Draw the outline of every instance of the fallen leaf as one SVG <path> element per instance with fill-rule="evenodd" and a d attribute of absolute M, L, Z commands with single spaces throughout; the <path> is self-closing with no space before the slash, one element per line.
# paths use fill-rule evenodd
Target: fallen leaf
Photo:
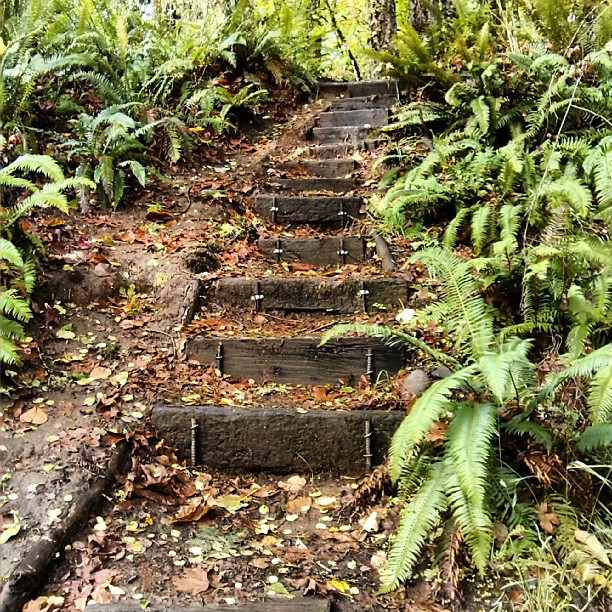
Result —
<path fill-rule="evenodd" d="M 581 530 L 577 530 L 575 533 L 575 539 L 586 546 L 590 553 L 600 562 L 605 565 L 610 565 L 610 561 L 605 548 L 594 534 Z"/>
<path fill-rule="evenodd" d="M 97 366 L 92 371 L 89 376 L 89 380 L 93 381 L 96 380 L 101 380 L 108 379 L 111 375 L 112 372 L 109 368 Z"/>
<path fill-rule="evenodd" d="M 174 584 L 179 591 L 197 595 L 206 591 L 210 585 L 207 572 L 204 568 L 199 567 L 187 569 L 182 576 L 174 578 Z"/>
<path fill-rule="evenodd" d="M 60 339 L 64 339 L 68 340 L 73 339 L 77 336 L 74 332 L 67 330 L 61 329 L 57 331 L 56 337 Z"/>
<path fill-rule="evenodd" d="M 332 579 L 329 583 L 339 592 L 343 594 L 348 594 L 351 587 L 349 583 L 345 581 L 337 579 Z"/>
<path fill-rule="evenodd" d="M 277 484 L 281 489 L 285 490 L 291 493 L 296 493 L 302 490 L 306 483 L 306 479 L 298 475 L 296 475 L 287 479 L 287 481 L 281 481 Z"/>
<path fill-rule="evenodd" d="M 370 533 L 374 533 L 378 531 L 379 527 L 378 512 L 374 510 L 368 517 L 363 524 L 363 528 L 366 532 Z"/>
<path fill-rule="evenodd" d="M 307 513 L 310 509 L 312 505 L 312 499 L 306 495 L 302 497 L 298 497 L 286 503 L 285 507 L 288 512 L 295 513 Z"/>
<path fill-rule="evenodd" d="M 248 506 L 244 501 L 244 496 L 233 494 L 227 494 L 216 498 L 214 501 L 215 505 L 225 509 L 233 514 L 242 508 Z"/>
<path fill-rule="evenodd" d="M 20 532 L 21 526 L 18 520 L 15 519 L 15 523 L 5 525 L 0 535 L 0 544 L 4 544 L 8 542 L 11 538 L 15 536 Z"/>
<path fill-rule="evenodd" d="M 43 410 L 40 407 L 36 406 L 25 412 L 20 415 L 20 421 L 27 423 L 36 425 L 40 425 L 46 423 L 48 419 L 47 413 Z"/>
<path fill-rule="evenodd" d="M 58 596 L 42 596 L 25 604 L 23 608 L 23 612 L 50 612 L 61 607 L 64 602 L 64 597 Z"/>
<path fill-rule="evenodd" d="M 202 497 L 194 497 L 187 506 L 182 506 L 177 513 L 172 519 L 172 523 L 192 522 L 196 522 L 202 519 L 207 514 L 211 507 Z"/>
<path fill-rule="evenodd" d="M 561 521 L 556 513 L 552 512 L 548 512 L 548 506 L 546 502 L 544 502 L 538 505 L 538 519 L 542 528 L 549 533 L 554 533 L 554 526 L 561 524 Z"/>

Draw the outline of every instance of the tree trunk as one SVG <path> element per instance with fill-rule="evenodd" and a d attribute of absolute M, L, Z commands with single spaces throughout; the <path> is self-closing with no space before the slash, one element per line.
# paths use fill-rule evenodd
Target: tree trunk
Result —
<path fill-rule="evenodd" d="M 397 30 L 397 24 L 396 5 L 395 0 L 370 0 L 369 5 L 369 16 L 371 29 L 370 40 L 371 47 L 377 51 L 383 51 L 391 49 L 393 38 Z"/>
<path fill-rule="evenodd" d="M 421 33 L 437 19 L 454 14 L 454 8 L 452 0 L 407 0 L 408 20 L 417 32 Z"/>

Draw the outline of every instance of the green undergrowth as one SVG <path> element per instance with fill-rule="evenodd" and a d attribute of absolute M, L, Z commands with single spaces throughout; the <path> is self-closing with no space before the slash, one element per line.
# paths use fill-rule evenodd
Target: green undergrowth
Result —
<path fill-rule="evenodd" d="M 384 232 L 412 236 L 421 246 L 407 266 L 425 266 L 432 279 L 432 304 L 403 316 L 397 328 L 351 325 L 333 329 L 329 336 L 356 330 L 413 347 L 431 363 L 447 365 L 450 375 L 432 384 L 410 409 L 391 446 L 391 474 L 403 507 L 382 589 L 386 593 L 420 573 L 424 546 L 441 548 L 440 567 L 461 577 L 474 569 L 500 584 L 499 609 L 568 610 L 604 600 L 612 594 L 610 563 L 612 536 L 610 475 L 612 468 L 612 348 L 610 332 L 612 297 L 612 250 L 609 239 L 612 219 L 612 8 L 609 2 L 495 1 L 476 3 L 456 0 L 450 10 L 438 12 L 423 34 L 404 23 L 394 52 L 374 54 L 403 85 L 408 97 L 387 129 L 396 142 L 381 163 L 389 168 L 378 196 L 371 203 Z M 435 336 L 445 340 L 437 350 Z"/>

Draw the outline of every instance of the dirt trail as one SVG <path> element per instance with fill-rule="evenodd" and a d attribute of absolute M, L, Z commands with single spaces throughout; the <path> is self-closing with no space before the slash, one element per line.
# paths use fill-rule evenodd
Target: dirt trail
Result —
<path fill-rule="evenodd" d="M 172 185 L 161 184 L 142 196 L 133 208 L 108 215 L 67 217 L 49 214 L 38 219 L 36 229 L 50 245 L 51 265 L 37 301 L 41 328 L 32 332 L 29 365 L 18 378 L 20 385 L 4 413 L 0 437 L 3 484 L 2 526 L 13 525 L 16 532 L 0 549 L 0 578 L 8 575 L 22 554 L 47 530 L 107 461 L 112 443 L 128 435 L 135 449 L 128 478 L 91 520 L 54 569 L 40 595 L 55 597 L 58 608 L 81 611 L 88 602 L 126 601 L 186 605 L 215 602 L 232 604 L 303 596 L 328 598 L 339 609 L 434 610 L 433 587 L 424 584 L 412 592 L 377 598 L 379 568 L 386 562 L 382 549 L 398 518 L 386 506 L 387 485 L 383 469 L 374 469 L 363 479 L 315 474 L 306 467 L 300 474 L 239 476 L 187 468 L 189 449 L 179 458 L 150 431 L 149 414 L 159 404 L 289 408 L 301 415 L 311 410 L 404 409 L 395 380 L 373 370 L 376 357 L 366 351 L 354 376 L 311 385 L 278 380 L 270 369 L 257 381 L 230 371 L 230 354 L 206 364 L 189 350 L 195 338 L 236 339 L 318 337 L 336 322 L 392 322 L 399 307 L 368 303 L 360 312 L 333 312 L 267 307 L 265 296 L 248 307 L 238 307 L 236 295 L 225 296 L 216 289 L 222 279 L 287 277 L 294 282 L 324 278 L 334 283 L 350 279 L 384 278 L 361 206 L 350 220 L 343 208 L 339 227 L 282 224 L 281 211 L 258 211 L 254 196 L 274 192 L 275 199 L 298 194 L 311 198 L 318 193 L 335 207 L 340 197 L 360 197 L 372 191 L 376 140 L 352 128 L 342 137 L 337 118 L 326 113 L 329 100 L 304 106 L 289 122 L 253 139 L 234 139 L 223 157 L 172 174 Z M 316 244 L 290 257 L 260 247 L 267 238 L 289 255 L 295 238 L 335 237 L 339 243 L 328 252 L 338 258 L 322 268 L 304 260 L 323 247 Z M 363 236 L 364 263 L 347 260 L 342 235 Z M 393 274 L 411 289 L 403 308 L 416 303 L 421 281 L 410 271 Z M 359 103 L 340 91 L 339 112 L 361 112 Z M 397 242 L 393 251 L 400 264 L 409 246 Z M 329 181 L 305 192 L 317 174 Z M 371 107 L 378 94 L 365 93 L 363 105 Z M 336 159 L 353 161 L 349 173 Z M 278 369 L 289 363 L 280 351 Z M 352 472 L 365 472 L 370 458 Z M 279 293 L 278 302 L 297 295 Z M 37 611 L 53 600 L 41 598 Z M 249 463 L 237 461 L 233 468 L 244 469 Z M 300 160 L 327 158 L 309 165 Z M 349 443 L 365 446 L 364 437 Z"/>

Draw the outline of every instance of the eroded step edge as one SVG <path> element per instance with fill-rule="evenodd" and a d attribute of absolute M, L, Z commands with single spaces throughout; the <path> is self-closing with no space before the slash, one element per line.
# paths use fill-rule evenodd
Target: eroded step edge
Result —
<path fill-rule="evenodd" d="M 391 278 L 378 278 L 337 280 L 332 278 L 270 277 L 249 279 L 228 277 L 216 280 L 202 287 L 202 304 L 213 302 L 234 307 L 249 307 L 264 311 L 276 310 L 299 311 L 331 311 L 339 313 L 370 312 L 378 307 L 389 308 L 405 307 L 408 300 L 409 286 L 405 279 Z"/>
<path fill-rule="evenodd" d="M 283 261 L 300 261 L 316 266 L 325 266 L 351 264 L 358 264 L 367 260 L 372 255 L 372 249 L 368 250 L 366 239 L 361 236 L 341 236 L 309 238 L 260 237 L 258 243 L 259 249 L 270 259 L 279 263 Z"/>
<path fill-rule="evenodd" d="M 270 380 L 275 382 L 314 385 L 335 383 L 339 380 L 354 381 L 364 376 L 372 381 L 396 373 L 405 366 L 406 350 L 402 347 L 390 347 L 377 338 L 367 337 L 333 339 L 321 347 L 319 337 L 281 338 L 220 338 L 197 336 L 188 340 L 186 346 L 187 357 L 200 363 L 212 365 L 221 373 L 244 379 Z"/>
<path fill-rule="evenodd" d="M 387 412 L 371 410 L 340 410 L 312 409 L 302 413 L 294 409 L 219 406 L 215 405 L 197 406 L 158 406 L 153 409 L 152 423 L 168 443 L 179 450 L 181 456 L 190 459 L 193 447 L 198 465 L 230 472 L 265 472 L 269 473 L 324 472 L 347 475 L 359 475 L 383 461 L 387 453 L 392 436 L 404 417 L 403 412 Z M 196 420 L 195 438 L 192 443 L 192 419 Z M 367 433 L 370 441 L 369 450 L 366 445 Z"/>
<path fill-rule="evenodd" d="M 276 223 L 285 224 L 329 224 L 344 226 L 353 218 L 360 218 L 364 216 L 362 209 L 363 201 L 358 197 L 324 196 L 280 196 L 273 194 L 259 194 L 253 199 L 254 208 L 261 216 Z"/>

